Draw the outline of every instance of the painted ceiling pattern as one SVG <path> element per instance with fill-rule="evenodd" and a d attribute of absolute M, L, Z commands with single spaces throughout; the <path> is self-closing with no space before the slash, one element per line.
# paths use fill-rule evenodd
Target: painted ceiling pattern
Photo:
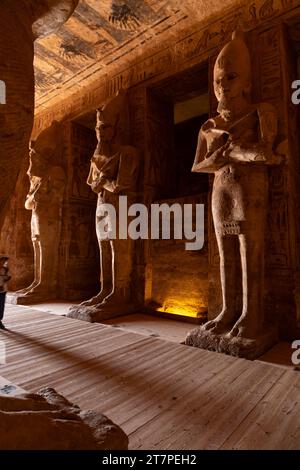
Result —
<path fill-rule="evenodd" d="M 57 33 L 37 41 L 35 47 L 35 73 L 36 79 L 37 101 L 51 90 L 58 88 L 69 79 L 87 70 L 91 66 L 96 63 L 102 68 L 108 63 L 113 52 L 127 48 L 136 37 L 141 36 L 141 44 L 147 41 L 150 30 L 158 31 L 165 27 L 168 28 L 185 16 L 180 7 L 176 6 L 180 2 L 173 0 L 80 0 L 79 5 L 73 15 L 68 21 Z M 168 22 L 172 14 L 173 19 L 172 23 Z"/>
<path fill-rule="evenodd" d="M 80 93 L 102 79 L 107 72 L 113 76 L 116 70 L 128 70 L 134 61 L 138 62 L 146 49 L 148 58 L 155 54 L 155 48 L 162 50 L 162 43 L 167 50 L 171 44 L 175 44 L 176 54 L 193 49 L 193 54 L 215 41 L 217 45 L 230 37 L 231 32 L 238 24 L 242 14 L 246 29 L 256 27 L 260 21 L 265 21 L 278 15 L 283 11 L 300 6 L 298 0 L 139 0 L 80 0 L 75 12 L 65 25 L 54 34 L 35 42 L 36 110 L 48 109 L 54 102 L 58 102 L 62 97 L 67 98 Z M 212 18 L 218 19 L 216 26 L 207 27 Z M 196 27 L 199 38 L 190 38 Z M 177 44 L 183 34 L 187 35 L 184 40 Z"/>

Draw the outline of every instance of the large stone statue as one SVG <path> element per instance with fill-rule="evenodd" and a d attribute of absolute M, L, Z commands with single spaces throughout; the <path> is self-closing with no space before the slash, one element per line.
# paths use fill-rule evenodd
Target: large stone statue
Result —
<path fill-rule="evenodd" d="M 276 330 L 264 324 L 264 246 L 268 201 L 268 165 L 280 164 L 282 158 L 272 150 L 277 136 L 277 117 L 274 108 L 266 103 L 252 104 L 250 99 L 251 83 L 251 65 L 249 53 L 242 34 L 238 32 L 233 35 L 232 41 L 225 46 L 217 58 L 214 70 L 214 90 L 219 103 L 217 116 L 208 120 L 201 128 L 195 160 L 192 172 L 215 173 L 212 194 L 212 212 L 220 259 L 220 271 L 223 308 L 217 317 L 189 334 L 186 340 L 188 344 L 246 357 L 254 358 L 270 347 L 276 340 Z M 238 306 L 239 291 L 242 291 L 242 306 Z"/>
<path fill-rule="evenodd" d="M 17 388 L 12 384 L 7 387 L 0 388 L 0 450 L 128 450 L 128 438 L 124 431 L 104 415 L 93 410 L 82 411 L 78 406 L 70 402 L 51 388 L 44 388 L 35 393 L 22 393 L 22 389 L 10 395 L 3 391 Z"/>
<path fill-rule="evenodd" d="M 34 45 L 34 40 L 53 32 L 68 19 L 78 4 L 78 0 L 1 0 L 0 5 L 0 79 L 5 85 L 6 97 L 5 104 L 0 104 L 0 163 L 1 167 L 0 178 L 0 231 L 4 220 L 6 205 L 13 193 L 21 165 L 21 161 L 26 154 L 33 123 L 34 99 L 34 71 L 33 67 Z"/>
<path fill-rule="evenodd" d="M 131 298 L 131 276 L 133 260 L 133 241 L 129 239 L 120 239 L 118 235 L 119 231 L 119 196 L 127 196 L 129 206 L 133 201 L 136 193 L 139 162 L 139 153 L 137 149 L 127 144 L 129 140 L 129 108 L 125 92 L 121 90 L 118 95 L 106 103 L 103 108 L 97 111 L 97 119 L 96 132 L 98 144 L 94 154 L 91 160 L 90 171 L 87 182 L 98 196 L 96 215 L 96 229 L 100 252 L 101 290 L 95 297 L 79 305 L 71 308 L 67 316 L 93 322 L 132 312 L 135 308 Z M 103 229 L 103 217 L 108 228 L 111 224 L 110 216 L 105 211 L 105 204 L 110 204 L 116 209 L 116 239 L 110 239 L 109 235 Z"/>
<path fill-rule="evenodd" d="M 30 163 L 28 174 L 30 181 L 30 188 L 25 203 L 25 208 L 32 211 L 31 224 L 31 232 L 34 251 L 34 281 L 30 286 L 8 296 L 8 303 L 27 304 L 58 298 L 58 283 L 59 249 L 62 219 L 62 208 L 66 177 L 62 166 L 63 150 L 63 138 L 61 126 L 58 122 L 54 121 L 51 127 L 42 132 L 36 141 L 31 143 L 30 154 Z"/>

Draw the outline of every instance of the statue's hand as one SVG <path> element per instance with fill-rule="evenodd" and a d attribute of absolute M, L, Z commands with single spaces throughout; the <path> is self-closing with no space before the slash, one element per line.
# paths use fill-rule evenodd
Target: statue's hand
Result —
<path fill-rule="evenodd" d="M 221 147 L 220 148 L 213 152 L 210 158 L 213 158 L 216 162 L 221 159 L 225 159 L 223 158 L 226 157 L 227 151 L 227 147 L 226 145 Z"/>
<path fill-rule="evenodd" d="M 208 153 L 202 161 L 193 165 L 192 172 L 202 172 L 213 173 L 229 163 L 229 161 L 226 155 L 227 143 L 212 153 Z"/>
<path fill-rule="evenodd" d="M 102 177 L 99 178 L 91 183 L 91 187 L 92 191 L 96 193 L 97 194 L 103 189 L 104 185 L 106 182 L 106 178 Z"/>
<path fill-rule="evenodd" d="M 29 195 L 26 197 L 25 204 L 25 208 L 28 210 L 34 210 L 35 208 L 35 206 L 34 195 Z"/>

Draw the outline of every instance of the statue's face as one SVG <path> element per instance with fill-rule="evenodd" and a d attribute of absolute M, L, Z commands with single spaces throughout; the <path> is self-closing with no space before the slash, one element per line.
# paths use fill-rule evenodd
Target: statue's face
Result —
<path fill-rule="evenodd" d="M 41 177 L 43 173 L 44 168 L 43 167 L 41 155 L 40 156 L 39 152 L 32 148 L 30 148 L 29 155 L 30 159 L 30 163 L 28 172 L 27 172 L 29 176 L 37 176 Z"/>
<path fill-rule="evenodd" d="M 38 166 L 39 162 L 39 156 L 37 152 L 32 148 L 30 148 L 29 153 L 30 163 L 29 172 L 32 174 L 34 174 L 34 171 L 37 166 Z"/>
<path fill-rule="evenodd" d="M 226 105 L 226 103 L 230 104 L 231 101 L 243 97 L 250 87 L 249 79 L 248 75 L 246 71 L 240 70 L 235 61 L 225 60 L 222 57 L 217 63 L 215 67 L 214 74 L 214 91 L 218 102 L 221 102 Z"/>
<path fill-rule="evenodd" d="M 112 141 L 114 133 L 114 126 L 110 122 L 106 121 L 97 120 L 96 129 L 95 127 L 97 139 L 99 143 L 108 143 Z"/>

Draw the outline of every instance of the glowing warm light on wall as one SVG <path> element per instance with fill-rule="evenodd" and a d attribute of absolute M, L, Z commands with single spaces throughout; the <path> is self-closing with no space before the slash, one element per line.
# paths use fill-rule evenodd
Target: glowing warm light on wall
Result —
<path fill-rule="evenodd" d="M 165 301 L 162 307 L 156 309 L 156 311 L 169 314 L 193 318 L 201 318 L 204 314 L 206 310 L 205 308 L 199 308 L 199 302 L 197 306 L 196 304 L 188 300 L 182 301 L 176 301 L 167 299 L 169 300 Z"/>

